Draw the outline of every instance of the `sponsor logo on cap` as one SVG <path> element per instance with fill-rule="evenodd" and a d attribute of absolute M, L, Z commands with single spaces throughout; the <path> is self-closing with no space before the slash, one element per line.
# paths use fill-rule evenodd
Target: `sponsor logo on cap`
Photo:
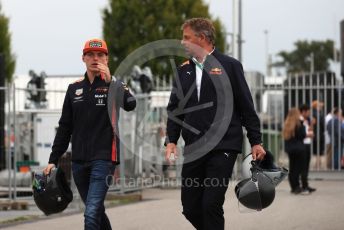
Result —
<path fill-rule="evenodd" d="M 102 46 L 102 42 L 98 41 L 91 41 L 89 44 L 90 48 L 101 48 Z"/>

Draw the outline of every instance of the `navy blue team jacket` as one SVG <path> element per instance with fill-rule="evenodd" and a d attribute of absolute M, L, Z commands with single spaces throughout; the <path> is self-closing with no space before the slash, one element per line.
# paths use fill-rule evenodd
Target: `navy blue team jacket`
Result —
<path fill-rule="evenodd" d="M 224 134 L 215 138 L 216 143 L 212 149 L 234 153 L 242 153 L 243 133 L 242 126 L 246 128 L 249 141 L 251 145 L 262 144 L 259 119 L 255 110 L 251 94 L 246 81 L 241 63 L 235 59 L 222 54 L 215 49 L 211 58 L 206 58 L 203 70 L 201 86 L 200 99 L 198 100 L 195 84 L 196 74 L 196 65 L 191 59 L 181 65 L 177 71 L 178 75 L 174 80 L 172 90 L 167 108 L 168 115 L 166 143 L 177 143 L 181 134 L 185 142 L 185 147 L 195 143 L 207 134 L 211 127 L 222 119 L 226 119 L 227 114 L 223 114 L 215 120 L 214 119 L 219 106 L 223 106 L 223 97 L 224 93 L 215 88 L 216 81 L 227 76 L 232 88 L 232 116 L 225 128 Z M 192 94 L 188 99 L 183 101 L 188 93 Z M 208 63 L 211 59 L 215 58 L 216 62 Z M 205 105 L 210 103 L 210 106 L 204 108 L 200 105 Z M 202 143 L 206 144 L 207 139 L 205 139 Z M 207 138 L 210 140 L 211 136 Z"/>
<path fill-rule="evenodd" d="M 65 97 L 61 116 L 49 159 L 49 163 L 53 163 L 57 164 L 60 156 L 67 150 L 71 138 L 72 140 L 72 161 L 77 161 L 108 160 L 119 163 L 119 136 L 114 134 L 107 108 L 107 101 L 108 91 L 110 83 L 107 83 L 99 77 L 95 78 L 91 85 L 88 79 L 86 72 L 85 77 L 74 83 L 69 85 Z M 116 103 L 114 116 L 116 127 L 118 122 L 119 108 L 121 107 L 128 112 L 136 108 L 136 100 L 125 85 L 117 79 L 116 84 L 117 88 L 115 96 Z"/>

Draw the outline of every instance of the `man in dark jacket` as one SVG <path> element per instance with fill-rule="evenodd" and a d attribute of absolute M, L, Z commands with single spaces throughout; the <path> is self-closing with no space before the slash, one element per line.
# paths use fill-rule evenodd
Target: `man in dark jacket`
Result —
<path fill-rule="evenodd" d="M 83 51 L 82 59 L 86 66 L 86 72 L 83 78 L 68 87 L 63 106 L 62 113 L 49 160 L 49 164 L 44 170 L 45 174 L 49 174 L 51 169 L 57 165 L 58 160 L 67 149 L 71 138 L 72 138 L 72 168 L 74 180 L 81 197 L 86 206 L 84 214 L 85 220 L 85 229 L 111 229 L 110 223 L 105 213 L 104 201 L 110 182 L 109 180 L 114 173 L 115 165 L 119 163 L 119 144 L 118 137 L 113 130 L 116 130 L 120 106 L 127 111 L 133 110 L 136 106 L 136 102 L 126 86 L 121 82 L 114 79 L 111 75 L 108 66 L 108 50 L 105 41 L 98 39 L 93 39 L 86 42 Z M 109 94 L 110 81 L 117 81 L 113 83 L 116 88 L 115 99 L 116 104 L 114 114 L 117 115 L 114 123 L 116 127 L 112 126 L 108 113 L 107 102 L 107 98 Z"/>
<path fill-rule="evenodd" d="M 248 137 L 252 148 L 253 159 L 262 159 L 266 153 L 261 145 L 260 121 L 255 111 L 251 95 L 244 77 L 242 66 L 240 62 L 228 56 L 222 54 L 214 47 L 215 37 L 215 30 L 209 19 L 195 18 L 186 21 L 182 26 L 183 34 L 182 44 L 191 58 L 178 68 L 177 75 L 174 80 L 173 87 L 167 109 L 168 113 L 166 147 L 165 157 L 171 164 L 171 160 L 177 153 L 176 145 L 181 133 L 185 142 L 184 155 L 184 161 L 182 171 L 182 197 L 183 213 L 197 230 L 213 230 L 224 229 L 223 205 L 229 181 L 237 155 L 242 152 L 243 138 L 242 125 L 246 128 Z"/>
<path fill-rule="evenodd" d="M 333 154 L 332 160 L 334 169 L 340 169 L 341 167 L 342 148 L 342 144 L 344 141 L 344 130 L 342 126 L 342 112 L 339 108 L 335 108 L 333 112 L 333 116 L 331 120 L 328 123 L 326 128 L 329 135 L 332 148 Z"/>
<path fill-rule="evenodd" d="M 306 136 L 303 141 L 304 145 L 304 156 L 303 161 L 304 163 L 302 167 L 301 174 L 302 190 L 302 194 L 308 194 L 312 192 L 316 191 L 316 189 L 309 186 L 308 179 L 309 168 L 311 156 L 311 147 L 312 139 L 314 136 L 310 118 L 310 107 L 306 104 L 302 104 L 299 108 L 301 116 L 300 115 L 300 120 L 301 120 L 305 129 L 306 135 Z M 302 155 L 303 152 L 298 153 Z"/>

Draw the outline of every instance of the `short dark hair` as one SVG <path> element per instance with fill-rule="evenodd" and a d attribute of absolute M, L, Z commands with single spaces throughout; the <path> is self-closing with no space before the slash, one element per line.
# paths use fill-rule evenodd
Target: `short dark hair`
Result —
<path fill-rule="evenodd" d="M 338 107 L 334 107 L 333 110 L 333 114 L 337 114 L 339 112 L 339 108 Z"/>
<path fill-rule="evenodd" d="M 300 112 L 302 113 L 302 112 L 310 110 L 310 106 L 306 104 L 302 104 L 299 108 Z"/>
<path fill-rule="evenodd" d="M 186 20 L 181 27 L 182 30 L 187 27 L 190 27 L 196 34 L 198 36 L 201 34 L 203 34 L 208 40 L 212 45 L 215 45 L 215 39 L 216 37 L 215 32 L 215 28 L 212 23 L 211 20 L 204 18 L 193 18 Z"/>

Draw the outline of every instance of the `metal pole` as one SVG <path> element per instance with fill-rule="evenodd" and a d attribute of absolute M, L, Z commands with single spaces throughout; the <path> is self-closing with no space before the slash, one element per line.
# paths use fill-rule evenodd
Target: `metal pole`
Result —
<path fill-rule="evenodd" d="M 335 41 L 333 41 L 333 60 L 335 63 L 338 62 L 337 54 L 336 45 Z M 335 37 L 337 37 L 336 35 Z"/>
<path fill-rule="evenodd" d="M 329 136 L 327 132 L 327 126 L 326 119 L 328 108 L 329 108 L 328 101 L 330 101 L 329 98 L 328 91 L 330 88 L 328 81 L 326 79 L 325 83 L 324 104 L 324 117 L 323 121 L 324 127 L 324 134 L 323 132 L 324 138 L 324 149 L 325 163 L 325 169 L 328 170 L 328 156 L 327 158 L 328 144 Z M 331 78 L 331 80 L 334 76 L 332 73 Z M 333 109 L 333 105 L 329 107 Z M 331 103 L 333 103 L 332 100 Z"/>
<path fill-rule="evenodd" d="M 6 95 L 5 81 L 6 77 L 5 76 L 5 55 L 2 53 L 0 53 L 0 169 L 5 169 L 6 167 L 6 154 L 5 139 L 6 135 L 5 128 L 5 113 L 6 115 L 5 108 L 5 93 Z"/>
<path fill-rule="evenodd" d="M 331 169 L 333 172 L 334 168 L 334 143 L 333 138 L 334 134 L 333 129 L 333 122 L 332 122 L 331 133 L 329 133 L 331 149 Z M 334 99 L 335 83 L 334 78 L 331 78 L 331 98 L 332 106 L 331 110 L 332 116 L 331 120 L 332 119 L 334 118 L 334 114 L 332 113 L 334 106 Z M 340 106 L 338 106 L 338 109 L 340 109 Z"/>
<path fill-rule="evenodd" d="M 273 103 L 270 104 L 269 99 L 270 96 L 272 96 L 271 94 L 269 95 L 270 91 L 271 93 L 270 81 L 267 85 L 267 92 L 269 92 L 267 95 L 268 95 L 268 101 L 267 99 L 268 106 L 267 104 L 268 111 L 267 109 L 268 113 L 268 130 L 267 128 L 268 132 L 267 131 L 268 139 L 268 149 L 272 150 L 271 149 L 271 144 L 272 146 L 271 139 L 271 125 L 272 109 L 270 105 Z"/>
<path fill-rule="evenodd" d="M 119 166 L 119 170 L 120 170 L 119 174 L 120 178 L 120 193 L 123 194 L 125 193 L 126 182 L 125 167 L 125 157 L 124 152 L 125 146 L 124 146 L 122 141 L 120 141 L 120 150 L 121 148 L 120 154 L 120 158 L 121 162 Z M 123 122 L 119 122 L 120 130 L 123 130 Z M 117 134 L 113 137 L 116 138 L 116 135 L 119 135 Z M 121 116 L 122 118 L 124 117 L 122 116 Z"/>
<path fill-rule="evenodd" d="M 264 30 L 265 38 L 265 54 L 266 58 L 265 56 L 266 64 L 266 75 L 270 75 L 269 66 L 269 52 L 268 41 L 269 43 L 268 38 L 268 30 Z"/>
<path fill-rule="evenodd" d="M 17 160 L 16 147 L 17 141 L 16 124 L 16 110 L 15 105 L 16 107 L 15 88 L 15 84 L 13 83 L 13 118 L 13 129 L 15 140 L 14 139 L 13 154 L 13 158 L 14 164 L 13 162 L 14 172 L 14 200 L 18 199 L 17 198 L 17 194 L 16 189 L 17 191 L 16 174 L 16 166 Z"/>
<path fill-rule="evenodd" d="M 306 76 L 304 72 L 302 75 L 302 104 L 305 104 L 307 102 L 306 97 L 306 83 L 305 85 Z"/>
<path fill-rule="evenodd" d="M 341 124 L 338 128 L 339 137 L 338 140 L 338 159 L 335 160 L 338 160 L 338 171 L 342 170 L 341 169 L 341 162 L 342 148 L 342 144 L 341 139 L 342 141 L 341 132 Z M 341 107 L 342 100 L 341 102 L 342 96 L 342 89 L 341 91 L 342 87 L 341 84 L 338 84 L 339 98 L 339 102 L 338 102 L 340 110 L 341 112 L 341 108 L 342 106 Z"/>
<path fill-rule="evenodd" d="M 282 97 L 282 111 L 281 118 L 282 130 L 284 127 L 283 123 L 284 125 L 285 111 L 285 102 L 286 104 L 285 95 L 285 85 L 283 81 L 281 85 Z M 282 146 L 281 146 L 283 151 L 285 152 L 285 148 L 284 137 L 282 133 L 281 138 L 282 136 L 281 140 Z"/>
<path fill-rule="evenodd" d="M 314 71 L 314 54 L 313 51 L 310 55 L 310 59 L 311 57 L 310 62 L 310 69 L 311 75 Z"/>
<path fill-rule="evenodd" d="M 279 103 L 278 102 L 278 95 L 277 82 L 275 77 L 274 79 L 274 90 L 276 93 L 276 97 L 274 103 L 274 141 L 275 147 L 274 151 L 276 155 L 276 159 L 279 159 L 279 154 L 278 137 L 279 136 L 278 129 L 278 111 L 277 107 Z"/>
<path fill-rule="evenodd" d="M 344 21 L 343 19 L 340 23 L 340 72 L 343 80 L 344 78 Z"/>
<path fill-rule="evenodd" d="M 314 74 L 310 73 L 310 103 L 312 103 L 313 99 L 313 75 Z M 313 156 L 313 151 L 314 145 L 313 147 L 313 142 L 312 140 L 311 147 L 311 153 L 312 155 L 310 156 Z M 310 116 L 313 118 L 313 109 L 310 110 L 311 112 Z M 315 136 L 315 133 L 314 134 Z"/>
<path fill-rule="evenodd" d="M 8 155 L 7 166 L 8 164 L 8 193 L 9 199 L 12 199 L 12 183 L 11 172 L 12 168 L 11 147 L 11 142 L 10 138 L 11 134 L 11 114 L 10 116 L 11 110 L 11 102 L 10 98 L 11 92 L 11 86 L 9 83 L 7 86 L 7 104 L 8 108 L 7 117 L 7 131 Z"/>
<path fill-rule="evenodd" d="M 237 0 L 232 0 L 233 6 L 232 12 L 233 10 L 232 17 L 233 32 L 232 45 L 232 54 L 234 58 L 238 58 L 237 49 L 237 44 L 238 46 L 237 40 L 237 36 L 238 34 L 237 29 L 238 31 L 237 20 Z"/>
<path fill-rule="evenodd" d="M 262 136 L 262 140 L 264 144 L 264 140 L 263 119 L 264 114 L 263 111 L 263 102 L 264 86 L 264 78 L 267 76 L 262 76 L 262 77 L 259 82 L 259 86 L 260 102 L 259 100 L 260 107 L 259 105 L 260 109 L 261 119 L 260 126 L 260 130 L 261 130 L 263 135 Z"/>
<path fill-rule="evenodd" d="M 242 1 L 240 0 L 238 0 L 238 59 L 241 63 L 242 61 Z"/>
<path fill-rule="evenodd" d="M 320 171 L 321 162 L 320 149 L 320 114 L 319 105 L 317 105 L 316 111 L 317 115 L 316 118 L 317 124 L 316 122 L 317 128 L 317 133 L 315 134 L 317 139 L 317 147 L 316 145 L 317 153 L 317 170 Z M 319 103 L 320 101 L 320 77 L 321 77 L 319 73 L 316 74 L 317 79 L 316 92 L 317 96 L 316 99 Z M 324 77 L 326 78 L 326 73 L 323 74 L 325 75 Z"/>
<path fill-rule="evenodd" d="M 287 74 L 288 84 L 288 89 L 287 87 L 288 91 L 288 112 L 290 109 L 292 104 L 291 101 L 292 100 L 291 93 L 292 93 L 291 88 L 291 82 L 292 82 L 291 80 L 292 76 L 291 74 Z"/>
<path fill-rule="evenodd" d="M 299 108 L 299 96 L 300 92 L 299 91 L 300 89 L 299 84 L 299 80 L 300 76 L 298 75 L 296 75 L 295 78 L 295 86 L 296 92 L 295 97 L 296 105 L 295 103 L 296 108 Z"/>

